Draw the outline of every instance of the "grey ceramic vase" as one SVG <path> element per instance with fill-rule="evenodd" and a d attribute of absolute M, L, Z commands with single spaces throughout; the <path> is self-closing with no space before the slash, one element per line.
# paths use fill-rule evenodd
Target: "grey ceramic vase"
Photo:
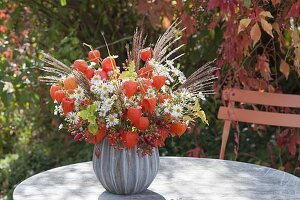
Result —
<path fill-rule="evenodd" d="M 95 145 L 94 149 L 93 158 L 93 167 L 95 174 L 102 185 L 107 191 L 116 194 L 123 194 L 127 195 L 140 193 L 146 190 L 154 179 L 158 171 L 159 165 L 159 156 L 158 149 L 153 149 L 152 155 L 142 156 L 137 152 L 137 148 L 135 147 L 131 149 L 118 150 L 114 148 L 110 145 L 105 138 L 100 144 Z M 99 148 L 100 152 L 99 156 L 95 155 L 96 148 Z"/>

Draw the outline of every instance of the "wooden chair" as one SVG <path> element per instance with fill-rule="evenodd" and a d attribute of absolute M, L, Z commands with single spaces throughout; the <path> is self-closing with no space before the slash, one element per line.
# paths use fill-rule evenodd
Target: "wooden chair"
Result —
<path fill-rule="evenodd" d="M 223 91 L 222 95 L 224 100 L 228 102 L 228 107 L 221 106 L 219 109 L 218 116 L 219 119 L 225 120 L 222 136 L 222 141 L 220 153 L 220 159 L 224 159 L 225 151 L 228 138 L 230 130 L 231 122 L 235 121 L 258 124 L 268 125 L 289 127 L 300 128 L 300 114 L 294 114 L 280 113 L 251 110 L 236 108 L 234 106 L 235 102 L 241 102 L 247 104 L 256 104 L 272 106 L 283 107 L 296 108 L 300 108 L 300 95 L 281 94 L 252 91 L 247 90 L 235 89 L 231 88 Z"/>

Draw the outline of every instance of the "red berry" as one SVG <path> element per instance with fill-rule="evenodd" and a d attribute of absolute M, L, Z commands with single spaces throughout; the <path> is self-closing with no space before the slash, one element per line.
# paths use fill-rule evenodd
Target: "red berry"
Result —
<path fill-rule="evenodd" d="M 89 60 L 93 62 L 98 63 L 100 58 L 100 51 L 98 50 L 91 50 L 93 51 L 89 51 L 88 56 Z"/>
<path fill-rule="evenodd" d="M 102 62 L 102 67 L 103 71 L 107 72 L 112 71 L 115 69 L 116 69 L 116 63 L 114 58 L 112 57 L 106 57 Z"/>
<path fill-rule="evenodd" d="M 95 75 L 99 75 L 100 76 L 102 80 L 107 80 L 108 78 L 108 77 L 107 73 L 102 70 L 99 69 L 95 71 L 94 74 Z"/>
<path fill-rule="evenodd" d="M 168 137 L 168 133 L 166 129 L 164 128 L 163 128 L 159 130 L 159 133 L 162 138 L 165 139 Z"/>
<path fill-rule="evenodd" d="M 138 140 L 139 136 L 137 132 L 129 131 L 128 131 L 123 134 L 122 135 L 123 141 L 124 139 L 125 146 L 129 149 L 133 148 L 138 142 Z"/>
<path fill-rule="evenodd" d="M 89 67 L 89 69 L 88 67 L 85 73 L 85 74 L 88 80 L 89 79 L 90 80 L 94 75 L 94 69 Z"/>
<path fill-rule="evenodd" d="M 163 85 L 165 84 L 166 78 L 165 76 L 155 76 L 151 79 L 153 80 L 152 85 L 158 90 L 160 90 Z"/>
<path fill-rule="evenodd" d="M 85 73 L 86 69 L 87 71 L 88 65 L 86 61 L 81 59 L 78 59 L 74 61 L 73 67 L 74 69 L 79 71 L 83 73 Z"/>
<path fill-rule="evenodd" d="M 65 97 L 64 99 L 63 97 L 62 104 L 62 108 L 65 115 L 70 112 L 73 111 L 74 107 L 74 100 L 73 100 L 69 98 Z"/>
<path fill-rule="evenodd" d="M 148 48 L 142 49 L 140 52 L 140 56 L 142 60 L 146 62 L 146 61 L 151 59 L 152 57 L 152 50 L 149 46 Z"/>
<path fill-rule="evenodd" d="M 61 102 L 65 96 L 65 94 L 63 90 L 58 90 L 56 91 L 54 97 L 55 95 L 55 99 L 57 102 Z"/>
<path fill-rule="evenodd" d="M 73 138 L 75 142 L 76 141 L 79 141 L 83 136 L 83 134 L 79 133 Z"/>
<path fill-rule="evenodd" d="M 158 137 L 155 139 L 154 144 L 154 145 L 157 149 L 157 147 L 161 147 L 164 146 L 164 142 L 167 137 L 168 137 L 168 133 L 166 129 L 164 128 L 160 129 L 158 129 Z"/>
<path fill-rule="evenodd" d="M 126 96 L 129 98 L 133 96 L 137 91 L 138 83 L 134 81 L 130 80 L 126 81 L 122 84 L 122 87 Z"/>
<path fill-rule="evenodd" d="M 132 123 L 137 122 L 135 121 L 139 120 L 142 115 L 142 110 L 138 108 L 128 108 L 127 115 L 127 116 Z"/>
<path fill-rule="evenodd" d="M 50 88 L 50 95 L 53 100 L 55 100 L 55 92 L 61 89 L 61 87 L 57 85 L 52 85 Z"/>
<path fill-rule="evenodd" d="M 147 129 L 149 125 L 149 121 L 147 117 L 141 117 L 139 120 L 134 123 L 135 127 L 140 130 L 145 130 Z"/>

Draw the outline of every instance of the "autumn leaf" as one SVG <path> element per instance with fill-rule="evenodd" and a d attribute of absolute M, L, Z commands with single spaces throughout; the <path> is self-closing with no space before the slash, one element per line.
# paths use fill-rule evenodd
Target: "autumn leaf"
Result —
<path fill-rule="evenodd" d="M 261 55 L 258 56 L 258 61 L 256 67 L 260 72 L 261 74 L 264 78 L 264 79 L 268 81 L 272 79 L 270 75 L 270 71 L 269 62 L 265 54 Z"/>
<path fill-rule="evenodd" d="M 260 19 L 262 27 L 264 31 L 268 33 L 271 37 L 273 37 L 272 30 L 272 25 L 266 21 L 266 20 L 261 18 L 261 21 Z"/>
<path fill-rule="evenodd" d="M 293 154 L 293 157 L 296 153 L 296 143 L 292 141 L 288 144 L 289 153 L 290 152 L 292 156 Z"/>
<path fill-rule="evenodd" d="M 290 18 L 294 18 L 299 16 L 300 8 L 300 1 L 295 1 L 297 2 L 293 4 L 288 12 L 288 13 L 285 17 L 286 19 Z"/>
<path fill-rule="evenodd" d="M 165 30 L 169 28 L 171 26 L 171 22 L 167 16 L 163 16 L 162 22 L 162 26 Z"/>
<path fill-rule="evenodd" d="M 296 70 L 298 74 L 299 77 L 300 75 L 300 47 L 296 47 L 294 51 L 295 56 L 294 61 L 294 65 Z"/>
<path fill-rule="evenodd" d="M 289 74 L 290 72 L 290 68 L 288 64 L 283 60 L 281 60 L 280 69 L 280 71 L 284 74 L 286 79 L 288 79 Z"/>
<path fill-rule="evenodd" d="M 261 36 L 261 32 L 258 24 L 257 23 L 251 28 L 250 35 L 250 36 L 253 41 L 253 46 L 255 46 L 255 44 L 259 41 Z"/>
<path fill-rule="evenodd" d="M 290 33 L 292 40 L 292 45 L 294 46 L 298 45 L 300 41 L 300 37 L 299 37 L 297 29 L 295 29 L 288 32 Z"/>
<path fill-rule="evenodd" d="M 275 30 L 278 35 L 280 42 L 279 44 L 281 45 L 282 44 L 286 41 L 285 40 L 280 30 L 280 27 L 278 23 L 276 22 L 272 24 L 273 30 Z"/>
<path fill-rule="evenodd" d="M 238 30 L 238 34 L 242 31 L 243 31 L 247 28 L 251 21 L 251 19 L 249 18 L 245 18 L 247 19 L 242 19 L 239 24 Z"/>
<path fill-rule="evenodd" d="M 259 15 L 265 18 L 266 17 L 273 18 L 273 17 L 269 11 L 263 11 L 259 13 Z"/>
<path fill-rule="evenodd" d="M 273 5 L 275 6 L 276 5 L 282 2 L 280 1 L 282 0 L 271 0 Z"/>

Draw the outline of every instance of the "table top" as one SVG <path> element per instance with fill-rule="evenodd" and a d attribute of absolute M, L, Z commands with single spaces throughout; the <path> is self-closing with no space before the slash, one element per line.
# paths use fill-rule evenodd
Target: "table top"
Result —
<path fill-rule="evenodd" d="M 13 196 L 13 200 L 84 200 L 116 200 L 120 199 L 165 200 L 228 200 L 271 200 L 300 200 L 300 179 L 290 174 L 277 170 L 265 167 L 239 162 L 222 160 L 179 157 L 160 157 L 160 168 L 157 176 L 146 192 L 142 194 L 129 196 L 115 195 L 106 192 L 96 178 L 93 171 L 91 162 L 80 163 L 61 167 L 49 170 L 33 176 L 27 179 L 18 185 L 14 191 Z"/>

